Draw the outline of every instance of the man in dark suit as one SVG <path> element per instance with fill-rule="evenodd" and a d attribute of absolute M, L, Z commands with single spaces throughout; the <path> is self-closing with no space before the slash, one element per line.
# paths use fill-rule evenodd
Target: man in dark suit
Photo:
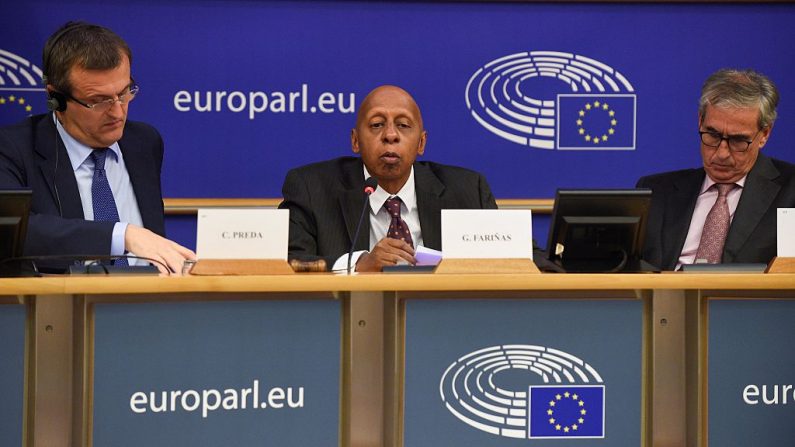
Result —
<path fill-rule="evenodd" d="M 653 189 L 653 195 L 646 235 L 644 259 L 666 270 L 676 269 L 683 264 L 700 263 L 768 263 L 776 254 L 776 208 L 795 207 L 795 165 L 768 157 L 760 153 L 770 137 L 775 118 L 779 95 L 775 86 L 765 75 L 749 70 L 742 71 L 723 69 L 711 75 L 703 86 L 699 110 L 699 129 L 703 167 L 648 176 L 638 180 L 637 187 Z"/>
<path fill-rule="evenodd" d="M 496 209 L 496 202 L 484 177 L 470 170 L 428 162 L 416 161 L 417 156 L 424 153 L 427 138 L 419 108 L 413 98 L 404 90 L 394 86 L 381 86 L 370 92 L 359 107 L 356 124 L 351 133 L 352 150 L 361 157 L 344 157 L 293 169 L 287 174 L 283 187 L 284 200 L 279 207 L 290 211 L 289 257 L 301 259 L 323 258 L 336 271 L 346 267 L 349 250 L 365 200 L 364 189 L 366 176 L 378 179 L 378 188 L 369 197 L 369 218 L 364 219 L 361 232 L 354 245 L 355 252 L 351 262 L 357 271 L 380 271 L 383 266 L 406 262 L 415 264 L 415 248 L 420 245 L 435 249 L 441 249 L 441 209 Z"/>
<path fill-rule="evenodd" d="M 121 38 L 106 28 L 81 22 L 70 22 L 54 33 L 47 42 L 43 55 L 44 78 L 49 97 L 48 106 L 52 113 L 29 118 L 18 124 L 0 129 L 0 188 L 29 188 L 34 191 L 25 249 L 26 255 L 134 255 L 153 259 L 162 263 L 158 268 L 164 273 L 180 273 L 184 259 L 195 259 L 193 252 L 163 237 L 165 233 L 160 178 L 163 153 L 163 142 L 158 132 L 149 125 L 127 120 L 128 105 L 139 89 L 131 77 L 131 50 Z"/>

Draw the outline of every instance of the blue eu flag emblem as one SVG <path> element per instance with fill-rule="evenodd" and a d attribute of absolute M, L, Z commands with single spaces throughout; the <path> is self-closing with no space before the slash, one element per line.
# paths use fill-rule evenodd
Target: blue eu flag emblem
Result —
<path fill-rule="evenodd" d="M 635 150 L 636 116 L 636 94 L 562 94 L 557 96 L 558 144 L 558 150 Z"/>
<path fill-rule="evenodd" d="M 529 438 L 604 438 L 604 429 L 605 387 L 600 385 L 557 386 L 530 386 L 528 403 L 529 411 Z"/>

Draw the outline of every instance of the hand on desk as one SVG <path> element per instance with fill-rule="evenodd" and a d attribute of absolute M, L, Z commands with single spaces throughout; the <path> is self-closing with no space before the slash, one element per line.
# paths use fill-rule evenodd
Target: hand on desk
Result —
<path fill-rule="evenodd" d="M 390 238 L 382 238 L 369 253 L 362 254 L 356 265 L 356 272 L 380 272 L 384 266 L 392 265 L 396 265 L 400 262 L 406 262 L 412 265 L 416 264 L 415 253 L 413 248 L 407 243 L 401 240 Z"/>
<path fill-rule="evenodd" d="M 193 251 L 158 235 L 147 229 L 132 224 L 128 224 L 125 236 L 125 249 L 129 252 L 141 257 L 153 259 L 159 261 L 168 266 L 169 272 L 162 264 L 155 263 L 161 274 L 181 276 L 183 264 L 185 260 L 196 260 L 196 256 Z"/>

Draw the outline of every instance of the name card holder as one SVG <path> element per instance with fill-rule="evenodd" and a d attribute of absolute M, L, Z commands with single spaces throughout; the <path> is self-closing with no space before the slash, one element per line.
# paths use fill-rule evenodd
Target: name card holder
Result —
<path fill-rule="evenodd" d="M 532 260 L 528 259 L 506 258 L 480 258 L 454 259 L 443 259 L 437 267 L 434 273 L 445 274 L 524 274 L 529 273 L 531 274 L 540 273 L 539 269 Z"/>
<path fill-rule="evenodd" d="M 441 217 L 443 258 L 434 272 L 441 274 L 509 274 L 540 273 L 532 258 L 532 213 L 528 210 L 442 210 Z"/>
<path fill-rule="evenodd" d="M 273 275 L 294 274 L 293 270 L 285 260 L 277 259 L 203 259 L 198 261 L 190 271 L 190 275 L 205 276 L 234 275 Z"/>
<path fill-rule="evenodd" d="M 770 263 L 765 273 L 795 273 L 795 257 L 775 257 Z"/>
<path fill-rule="evenodd" d="M 197 254 L 200 259 L 190 270 L 190 274 L 203 276 L 226 275 L 271 275 L 294 274 L 293 270 L 287 262 L 287 244 L 289 220 L 289 212 L 285 210 L 259 209 L 199 209 L 198 214 L 197 237 Z"/>

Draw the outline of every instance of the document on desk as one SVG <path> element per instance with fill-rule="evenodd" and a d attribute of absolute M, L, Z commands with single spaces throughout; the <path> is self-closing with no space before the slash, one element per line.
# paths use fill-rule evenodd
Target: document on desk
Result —
<path fill-rule="evenodd" d="M 442 252 L 437 250 L 422 246 L 418 246 L 415 251 L 415 258 L 417 261 L 416 265 L 423 266 L 434 266 L 438 264 L 441 260 L 443 256 Z"/>
<path fill-rule="evenodd" d="M 795 208 L 779 208 L 777 211 L 777 256 L 782 257 L 795 257 Z"/>

